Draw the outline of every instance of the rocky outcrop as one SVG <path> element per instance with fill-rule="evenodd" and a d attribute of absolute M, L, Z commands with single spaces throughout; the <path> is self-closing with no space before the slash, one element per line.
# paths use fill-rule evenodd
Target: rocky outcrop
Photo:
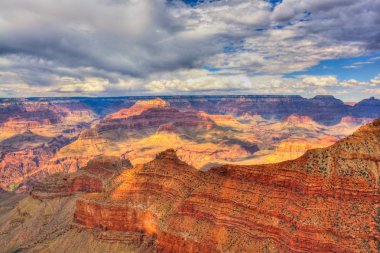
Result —
<path fill-rule="evenodd" d="M 123 172 L 123 170 L 131 168 L 132 166 L 129 160 L 106 156 L 97 156 L 89 161 L 87 165 L 76 172 L 71 174 L 63 173 L 57 173 L 48 177 L 41 181 L 37 182 L 30 193 L 34 198 L 41 199 L 45 199 L 68 196 L 80 192 L 84 192 L 88 193 L 95 192 L 102 192 L 110 189 L 108 188 L 113 186 L 112 180 Z"/>
<path fill-rule="evenodd" d="M 316 96 L 313 98 L 307 99 L 300 96 L 282 96 L 270 95 L 266 96 L 254 95 L 249 95 L 245 96 L 222 96 L 200 97 L 180 98 L 176 97 L 172 98 L 165 98 L 173 107 L 181 109 L 194 110 L 198 110 L 213 114 L 224 114 L 243 115 L 247 113 L 251 115 L 259 115 L 266 119 L 281 119 L 289 117 L 291 115 L 306 116 L 319 123 L 325 125 L 334 125 L 339 123 L 343 117 L 352 116 L 362 118 L 376 118 L 380 117 L 380 112 L 379 108 L 380 100 L 374 98 L 366 99 L 352 106 L 343 103 L 342 101 L 331 96 Z"/>
<path fill-rule="evenodd" d="M 98 125 L 97 126 L 98 131 L 101 132 L 118 129 L 126 129 L 137 130 L 152 129 L 155 133 L 159 127 L 163 125 L 170 124 L 178 128 L 187 129 L 190 131 L 193 129 L 199 128 L 205 130 L 209 130 L 216 127 L 216 125 L 212 120 L 205 118 L 201 117 L 197 112 L 193 111 L 180 111 L 176 109 L 169 107 L 152 107 L 154 108 L 145 109 L 141 113 L 136 115 L 131 113 L 124 116 L 121 116 L 125 114 L 120 113 L 121 117 L 112 116 L 111 118 L 107 118 Z"/>
<path fill-rule="evenodd" d="M 45 143 L 47 143 L 52 140 L 52 137 L 43 136 L 36 134 L 29 130 L 28 130 L 21 134 L 17 134 L 11 137 L 0 142 L 0 155 L 19 150 L 23 149 L 36 147 Z"/>
<path fill-rule="evenodd" d="M 297 125 L 311 124 L 315 123 L 310 117 L 306 116 L 298 116 L 293 114 L 283 120 L 284 124 Z"/>
<path fill-rule="evenodd" d="M 330 96 L 318 96 L 308 99 L 297 96 L 195 96 L 182 97 L 168 96 L 163 98 L 139 97 L 109 98 L 52 98 L 18 99 L 0 99 L 0 186 L 7 190 L 29 190 L 35 181 L 55 172 L 74 172 L 86 164 L 88 160 L 99 154 L 116 155 L 127 154 L 134 163 L 144 163 L 153 158 L 156 153 L 169 148 L 176 148 L 181 159 L 198 168 L 207 168 L 228 162 L 239 164 L 277 162 L 298 157 L 311 148 L 329 146 L 331 141 L 324 142 L 325 139 L 339 139 L 353 132 L 355 128 L 363 122 L 369 122 L 378 112 L 378 100 L 374 98 L 349 106 Z M 61 139 L 61 135 L 69 140 L 55 145 L 47 144 L 54 138 Z M 102 116 L 102 120 L 91 123 Z"/>
<path fill-rule="evenodd" d="M 368 99 L 365 99 L 356 104 L 355 105 L 352 109 L 353 111 L 353 116 L 357 117 L 361 117 L 376 118 L 380 112 L 380 100 L 373 97 L 372 97 Z"/>
<path fill-rule="evenodd" d="M 128 108 L 124 108 L 114 113 L 107 116 L 106 118 L 107 120 L 118 119 L 124 119 L 132 116 L 139 115 L 145 111 L 152 108 L 160 108 L 169 107 L 170 105 L 169 103 L 159 98 L 155 98 L 157 99 L 148 100 L 144 100 L 138 101 L 132 106 Z"/>
<path fill-rule="evenodd" d="M 230 136 L 224 138 L 223 128 L 219 126 L 209 117 L 205 117 L 205 113 L 200 113 L 196 111 L 182 111 L 170 107 L 168 103 L 159 99 L 148 101 L 140 101 L 130 108 L 121 110 L 115 114 L 111 115 L 89 129 L 81 133 L 78 139 L 68 146 L 61 150 L 59 157 L 77 157 L 81 160 L 80 156 L 87 158 L 99 154 L 121 155 L 126 154 L 135 162 L 139 163 L 148 161 L 153 158 L 156 153 L 170 147 L 177 148 L 181 148 L 185 153 L 190 155 L 188 162 L 193 161 L 198 164 L 202 163 L 207 163 L 211 159 L 217 159 L 227 157 L 234 157 L 235 151 L 240 155 L 248 156 L 253 153 L 259 148 L 251 142 L 238 141 L 236 137 Z M 207 159 L 200 158 L 207 155 Z M 227 142 L 232 139 L 234 142 Z"/>
<path fill-rule="evenodd" d="M 58 110 L 58 108 L 51 107 L 48 102 L 35 103 L 31 102 L 18 102 L 14 102 L 2 103 L 0 109 L 0 121 L 1 123 L 5 122 L 9 122 L 18 120 L 22 120 L 31 122 L 35 122 L 40 124 L 44 123 L 45 124 L 53 124 L 59 121 L 61 117 L 65 116 L 64 112 Z"/>
<path fill-rule="evenodd" d="M 97 116 L 89 107 L 74 100 L 65 99 L 61 100 L 27 99 L 0 99 L 0 187 L 10 191 L 28 191 L 35 181 L 41 179 L 46 176 L 57 170 L 56 161 L 52 162 L 51 159 L 57 154 L 58 150 L 73 141 L 83 129 L 89 127 L 89 123 L 94 120 Z M 62 167 L 58 171 L 74 171 Z"/>
<path fill-rule="evenodd" d="M 62 101 L 29 101 L 25 99 L 21 99 L 19 100 L 15 99 L 11 101 L 0 101 L 0 123 L 10 126 L 13 123 L 20 123 L 24 122 L 26 127 L 29 124 L 36 124 L 41 125 L 56 124 L 64 121 L 68 118 L 72 119 L 76 117 L 79 121 L 83 120 L 85 123 L 86 118 L 90 120 L 96 116 L 93 113 L 90 108 L 82 103 L 78 103 L 77 101 L 72 101 L 63 99 Z"/>
<path fill-rule="evenodd" d="M 71 139 L 62 136 L 52 138 L 48 138 L 50 141 L 36 146 L 25 143 L 23 149 L 18 150 L 11 146 L 5 146 L 7 150 L 2 152 L 0 159 L 0 187 L 12 191 L 19 189 L 22 191 L 27 191 L 32 184 L 37 180 L 42 178 L 49 174 L 49 171 L 43 169 L 50 163 L 50 159 L 54 157 L 58 150 L 62 147 L 70 143 Z M 32 138 L 34 141 L 46 138 L 33 135 Z M 16 141 L 25 137 L 25 133 L 22 137 L 15 137 Z M 27 133 L 27 143 L 29 139 L 28 139 L 31 135 Z M 15 145 L 22 145 L 18 141 Z"/>
<path fill-rule="evenodd" d="M 310 99 L 306 99 L 300 96 L 243 96 L 239 97 L 230 97 L 224 98 L 217 102 L 215 107 L 221 112 L 229 113 L 240 115 L 247 113 L 254 115 L 259 115 L 267 119 L 282 119 L 294 114 L 301 116 L 307 116 L 319 123 L 327 125 L 333 125 L 339 123 L 341 118 L 349 113 L 349 107 L 347 106 L 341 101 L 331 96 L 317 96 Z"/>
<path fill-rule="evenodd" d="M 204 172 L 198 171 L 180 160 L 176 155 L 174 150 L 168 150 L 157 155 L 156 159 L 116 177 L 114 181 L 120 183 L 115 187 L 111 187 L 109 191 L 84 195 L 77 200 L 73 222 L 89 229 L 99 229 L 105 231 L 123 231 L 127 233 L 142 233 L 154 239 L 154 246 L 157 252 L 336 252 L 376 252 L 380 237 L 377 221 L 380 199 L 379 177 L 380 173 L 380 120 L 371 124 L 363 127 L 351 136 L 340 141 L 328 148 L 309 151 L 299 159 L 277 164 L 250 166 L 241 166 L 227 165 L 210 169 Z"/>
<path fill-rule="evenodd" d="M 108 117 L 123 118 L 127 115 L 134 115 L 138 114 L 146 108 L 171 105 L 174 108 L 181 110 L 187 110 L 204 111 L 210 114 L 224 114 L 243 115 L 247 113 L 253 115 L 260 115 L 267 119 L 282 119 L 294 114 L 301 116 L 308 116 L 318 123 L 330 125 L 338 124 L 342 118 L 347 116 L 376 118 L 380 116 L 379 106 L 380 100 L 375 98 L 366 99 L 352 105 L 344 104 L 341 100 L 337 99 L 332 96 L 318 96 L 309 99 L 298 96 L 257 95 L 235 96 L 164 96 L 160 98 L 144 97 L 93 98 L 39 98 L 38 100 L 32 99 L 0 99 L 0 123 L 8 120 L 13 114 L 18 118 L 27 117 L 31 123 L 34 118 L 37 122 L 41 122 L 41 118 L 53 122 L 60 119 L 62 115 L 73 112 L 78 116 L 92 115 L 97 114 L 102 117 L 108 115 Z M 67 108 L 64 110 L 58 109 L 61 107 Z M 140 103 L 139 101 L 149 101 L 149 103 L 144 102 Z"/>
<path fill-rule="evenodd" d="M 127 160 L 111 157 L 97 157 L 76 173 L 68 175 L 60 174 L 51 176 L 36 185 L 31 193 L 31 198 L 43 201 L 44 205 L 27 200 L 31 207 L 18 206 L 12 218 L 21 224 L 7 223 L 0 225 L 0 231 L 7 239 L 6 249 L 22 249 L 34 251 L 55 247 L 57 253 L 75 249 L 88 252 L 87 242 L 98 242 L 92 244 L 96 252 L 223 252 L 377 252 L 379 248 L 380 189 L 379 185 L 380 165 L 380 119 L 361 128 L 351 136 L 340 141 L 328 148 L 309 151 L 299 159 L 275 164 L 261 165 L 224 165 L 200 172 L 179 159 L 175 150 L 170 149 L 160 153 L 150 162 L 132 168 Z M 46 209 L 53 210 L 52 217 L 65 217 L 65 219 L 54 218 L 49 222 L 38 225 L 35 221 Z M 19 237 L 11 231 L 22 233 L 21 228 L 31 232 Z M 68 212 L 72 217 L 62 214 L 62 208 Z M 37 229 L 40 237 L 32 232 Z M 74 211 L 67 207 L 75 205 Z M 67 220 L 74 222 L 69 226 Z M 37 208 L 38 214 L 33 212 Z"/>
<path fill-rule="evenodd" d="M 67 137 L 74 137 L 78 135 L 80 131 L 87 127 L 89 123 L 98 117 L 89 107 L 77 101 L 66 99 L 52 101 L 48 99 L 47 100 L 41 99 L 34 100 L 30 99 L 0 99 L 0 141 L 4 140 L 17 134 L 22 134 L 27 131 L 31 131 L 36 134 L 44 136 L 55 137 L 60 135 L 64 135 Z"/>

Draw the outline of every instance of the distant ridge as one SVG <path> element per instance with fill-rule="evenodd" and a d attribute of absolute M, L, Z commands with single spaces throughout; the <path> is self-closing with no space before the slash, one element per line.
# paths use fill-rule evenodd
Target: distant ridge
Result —
<path fill-rule="evenodd" d="M 343 117 L 349 116 L 369 118 L 375 118 L 380 117 L 380 100 L 373 97 L 361 101 L 352 106 L 347 104 L 331 95 L 320 95 L 310 98 L 305 98 L 299 95 L 195 95 L 183 96 L 179 95 L 173 96 L 166 95 L 164 96 L 135 96 L 113 97 L 74 97 L 52 98 L 6 98 L 0 99 L 0 103 L 9 103 L 9 105 L 16 105 L 28 102 L 32 103 L 44 101 L 53 104 L 57 103 L 64 104 L 79 104 L 91 109 L 102 117 L 108 114 L 116 112 L 122 108 L 126 109 L 132 106 L 138 101 L 160 99 L 170 104 L 171 107 L 182 110 L 191 110 L 204 111 L 210 114 L 226 114 L 243 115 L 247 113 L 253 115 L 260 115 L 267 119 L 281 119 L 289 116 L 293 114 L 300 116 L 307 116 L 319 123 L 327 125 L 331 125 L 338 124 Z"/>

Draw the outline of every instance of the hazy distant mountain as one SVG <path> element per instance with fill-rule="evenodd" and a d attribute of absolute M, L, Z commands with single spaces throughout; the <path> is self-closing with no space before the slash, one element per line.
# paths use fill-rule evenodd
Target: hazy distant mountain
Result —
<path fill-rule="evenodd" d="M 5 189 L 15 189 L 27 191 L 36 179 L 60 171 L 75 171 L 86 164 L 88 160 L 97 155 L 108 155 L 128 157 L 134 164 L 146 162 L 154 158 L 155 154 L 169 148 L 176 149 L 179 157 L 194 167 L 204 170 L 216 165 L 228 163 L 245 164 L 278 162 L 299 157 L 309 149 L 326 147 L 353 132 L 356 128 L 380 115 L 379 100 L 373 98 L 359 102 L 354 106 L 347 105 L 332 96 L 318 96 L 308 99 L 297 96 L 167 96 L 162 98 L 142 97 L 98 98 L 54 98 L 2 99 L 0 103 L 0 152 L 0 186 Z M 63 140 L 53 145 L 49 145 L 54 137 Z"/>

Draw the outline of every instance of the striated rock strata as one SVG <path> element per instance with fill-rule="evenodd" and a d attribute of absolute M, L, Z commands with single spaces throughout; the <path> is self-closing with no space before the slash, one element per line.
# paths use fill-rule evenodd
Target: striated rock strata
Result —
<path fill-rule="evenodd" d="M 102 158 L 91 162 L 82 170 L 69 176 L 63 177 L 58 175 L 38 184 L 31 193 L 32 197 L 46 201 L 62 198 L 62 193 L 71 194 L 76 200 L 71 229 L 54 241 L 65 241 L 73 233 L 95 233 L 100 241 L 109 241 L 128 244 L 130 248 L 124 248 L 118 250 L 129 252 L 140 250 L 155 252 L 378 252 L 380 236 L 380 190 L 379 186 L 380 164 L 380 120 L 377 120 L 328 148 L 312 150 L 296 160 L 266 165 L 225 165 L 205 171 L 198 171 L 179 159 L 174 150 L 167 150 L 158 154 L 154 160 L 131 169 L 128 163 L 115 158 Z M 112 245 L 104 251 L 111 252 L 116 250 Z M 44 241 L 44 246 L 48 245 L 50 241 Z M 30 246 L 30 251 L 38 246 Z M 76 192 L 87 192 L 81 195 Z"/>
<path fill-rule="evenodd" d="M 379 116 L 380 100 L 373 98 L 367 99 L 352 105 L 347 105 L 331 96 L 318 96 L 308 99 L 296 96 L 167 96 L 162 98 L 142 97 L 95 98 L 56 98 L 0 99 L 0 187 L 7 191 L 28 191 L 35 181 L 55 172 L 74 172 L 94 156 L 102 154 L 114 156 L 126 155 L 135 163 L 145 163 L 153 158 L 155 154 L 169 148 L 177 149 L 180 158 L 196 168 L 205 169 L 225 163 L 244 164 L 258 164 L 282 161 L 297 158 L 309 149 L 329 146 L 333 142 L 350 134 L 360 125 L 370 121 Z M 63 140 L 64 136 L 67 141 L 55 142 L 53 138 Z"/>
<path fill-rule="evenodd" d="M 30 186 L 37 180 L 42 178 L 51 173 L 45 168 L 49 167 L 50 161 L 59 149 L 72 141 L 69 138 L 62 136 L 47 138 L 50 141 L 41 144 L 37 139 L 47 139 L 44 137 L 38 136 L 32 138 L 33 142 L 29 143 L 25 141 L 16 142 L 15 145 L 24 145 L 22 149 L 17 150 L 12 145 L 4 147 L 0 146 L 0 186 L 1 188 L 13 191 L 19 189 L 24 191 L 29 189 Z M 20 140 L 26 136 L 31 137 L 31 134 L 27 133 L 22 135 L 22 137 L 17 136 L 12 139 Z"/>
<path fill-rule="evenodd" d="M 112 180 L 117 176 L 121 174 L 124 169 L 133 167 L 129 160 L 125 159 L 120 159 L 116 157 L 104 156 L 97 156 L 88 162 L 87 166 L 80 169 L 75 173 L 70 174 L 64 173 L 58 173 L 50 176 L 41 181 L 37 182 L 30 193 L 34 198 L 41 199 L 46 199 L 71 195 L 80 192 L 85 192 L 89 193 L 94 192 L 105 192 L 108 188 L 113 186 Z"/>

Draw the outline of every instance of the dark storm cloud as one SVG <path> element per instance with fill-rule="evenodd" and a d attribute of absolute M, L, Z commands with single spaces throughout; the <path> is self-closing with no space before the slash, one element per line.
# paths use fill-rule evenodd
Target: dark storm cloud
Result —
<path fill-rule="evenodd" d="M 331 38 L 342 43 L 356 42 L 361 44 L 365 49 L 374 50 L 380 49 L 380 31 L 378 27 L 380 27 L 380 0 L 363 0 L 359 1 L 355 0 L 321 0 L 317 1 L 305 0 L 285 0 L 275 8 L 273 15 L 274 20 L 283 23 L 293 22 L 301 18 L 307 12 L 311 17 L 308 22 L 303 23 L 303 32 L 309 34 L 315 34 L 325 38 Z"/>
<path fill-rule="evenodd" d="M 205 54 L 205 50 L 212 51 L 210 46 L 201 44 L 201 40 L 177 37 L 178 33 L 186 29 L 177 18 L 170 13 L 164 1 L 67 1 L 54 2 L 41 0 L 33 1 L 6 1 L 0 3 L 2 17 L 1 28 L 0 51 L 1 55 L 16 54 L 27 55 L 54 61 L 68 67 L 88 66 L 107 71 L 116 72 L 127 75 L 142 77 L 152 72 L 171 70 L 184 67 L 192 67 L 195 61 Z M 197 47 L 196 51 L 191 49 Z"/>

